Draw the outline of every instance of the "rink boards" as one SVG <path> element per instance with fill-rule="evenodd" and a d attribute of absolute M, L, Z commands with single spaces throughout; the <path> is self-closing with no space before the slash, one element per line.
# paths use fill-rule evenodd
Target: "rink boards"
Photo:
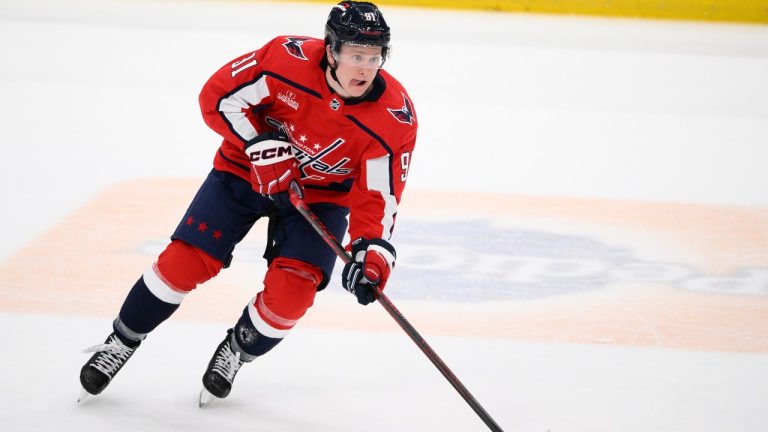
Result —
<path fill-rule="evenodd" d="M 554 198 L 408 190 L 404 196 L 393 241 L 398 248 L 398 265 L 386 292 L 421 333 L 517 340 L 648 346 L 681 349 L 768 352 L 768 208 L 736 207 L 568 198 Z M 113 317 L 130 287 L 163 248 L 199 185 L 197 180 L 147 179 L 114 185 L 1 264 L 2 278 L 0 311 Z M 267 227 L 265 221 L 259 223 L 236 250 L 232 266 L 188 296 L 172 320 L 234 323 L 247 301 L 261 289 L 265 265 L 261 257 Z M 361 307 L 339 286 L 336 273 L 329 288 L 320 294 L 299 327 L 348 330 L 353 322 L 354 328 L 367 331 L 401 331 L 379 306 Z"/>
<path fill-rule="evenodd" d="M 417 7 L 460 9 L 472 9 L 492 11 L 538 13 L 572 14 L 663 19 L 714 21 L 763 23 L 768 23 L 768 11 L 765 0 L 681 0 L 669 1 L 647 0 L 562 0 L 556 1 L 536 0 L 381 0 L 377 4 L 388 6 L 391 5 Z"/>

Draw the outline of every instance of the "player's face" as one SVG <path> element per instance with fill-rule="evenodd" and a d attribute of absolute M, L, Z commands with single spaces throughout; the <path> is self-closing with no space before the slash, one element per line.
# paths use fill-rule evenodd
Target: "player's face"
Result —
<path fill-rule="evenodd" d="M 366 46 L 359 46 L 343 44 L 338 54 L 333 55 L 328 47 L 329 62 L 334 62 L 337 66 L 336 71 L 336 75 L 341 85 L 341 91 L 334 87 L 342 97 L 359 97 L 365 94 L 371 86 L 379 68 L 381 67 L 383 62 L 382 55 L 382 47 Z M 333 82 L 332 86 L 337 83 Z"/>

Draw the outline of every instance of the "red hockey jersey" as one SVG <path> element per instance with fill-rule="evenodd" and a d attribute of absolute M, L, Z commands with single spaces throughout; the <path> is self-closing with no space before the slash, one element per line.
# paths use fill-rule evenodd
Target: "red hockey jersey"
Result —
<path fill-rule="evenodd" d="M 394 225 L 398 204 L 405 185 L 415 143 L 418 124 L 412 102 L 402 85 L 384 70 L 380 70 L 374 82 L 372 91 L 362 99 L 346 101 L 337 95 L 327 84 L 324 68 L 324 42 L 319 39 L 297 36 L 279 36 L 258 50 L 247 54 L 222 67 L 204 84 L 199 100 L 205 123 L 224 138 L 214 160 L 215 169 L 230 172 L 250 182 L 250 163 L 244 151 L 244 144 L 259 133 L 283 127 L 292 139 L 305 191 L 305 201 L 309 203 L 329 202 L 350 208 L 349 234 L 352 239 L 360 237 L 389 239 Z"/>

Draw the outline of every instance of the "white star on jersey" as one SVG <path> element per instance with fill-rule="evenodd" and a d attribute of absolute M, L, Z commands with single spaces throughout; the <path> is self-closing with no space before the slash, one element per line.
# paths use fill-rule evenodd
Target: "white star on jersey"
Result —
<path fill-rule="evenodd" d="M 306 142 L 307 138 L 305 135 L 301 135 L 299 139 L 302 143 Z"/>

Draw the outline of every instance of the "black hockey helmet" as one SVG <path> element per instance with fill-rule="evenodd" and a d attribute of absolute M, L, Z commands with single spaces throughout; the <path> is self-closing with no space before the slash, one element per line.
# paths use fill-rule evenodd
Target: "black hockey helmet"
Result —
<path fill-rule="evenodd" d="M 338 53 L 343 43 L 366 46 L 382 46 L 382 57 L 385 58 L 389 49 L 390 37 L 390 29 L 377 6 L 370 2 L 342 1 L 332 8 L 327 20 L 325 30 L 325 44 L 330 46 L 333 51 Z"/>

